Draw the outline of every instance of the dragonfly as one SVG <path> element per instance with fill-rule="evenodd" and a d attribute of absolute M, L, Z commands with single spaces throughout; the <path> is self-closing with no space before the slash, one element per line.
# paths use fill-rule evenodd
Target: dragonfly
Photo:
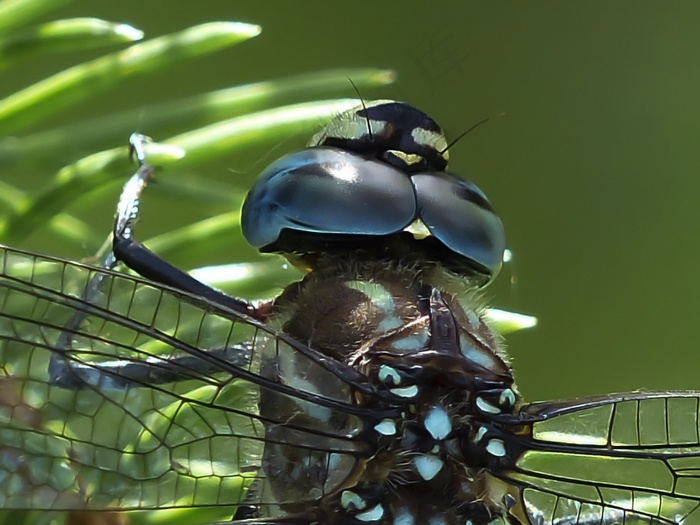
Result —
<path fill-rule="evenodd" d="M 308 147 L 282 157 L 264 170 L 248 194 L 241 211 L 242 231 L 249 243 L 264 253 L 282 253 L 305 274 L 270 301 L 250 302 L 211 288 L 152 253 L 133 235 L 143 190 L 155 171 L 148 161 L 146 139 L 135 134 L 131 143 L 140 168 L 125 186 L 118 205 L 109 254 L 101 265 L 92 265 L 0 246 L 0 507 L 4 509 L 104 513 L 168 509 L 214 510 L 228 522 L 263 525 L 449 525 L 514 524 L 529 525 L 700 524 L 700 392 L 639 392 L 526 404 L 518 389 L 500 337 L 488 320 L 482 291 L 499 273 L 506 244 L 503 223 L 480 188 L 447 170 L 449 143 L 436 121 L 408 103 L 384 100 L 364 103 L 340 115 L 311 138 Z"/>

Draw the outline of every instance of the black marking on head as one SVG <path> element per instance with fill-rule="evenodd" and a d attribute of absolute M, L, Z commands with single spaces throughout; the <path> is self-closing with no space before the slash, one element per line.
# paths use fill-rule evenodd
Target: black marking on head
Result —
<path fill-rule="evenodd" d="M 342 114 L 311 140 L 310 146 L 322 146 L 335 147 L 359 153 L 368 157 L 382 160 L 406 172 L 413 172 L 429 170 L 444 171 L 448 165 L 447 142 L 441 129 L 435 121 L 425 113 L 403 102 L 382 100 L 367 104 L 363 101 L 362 106 Z"/>

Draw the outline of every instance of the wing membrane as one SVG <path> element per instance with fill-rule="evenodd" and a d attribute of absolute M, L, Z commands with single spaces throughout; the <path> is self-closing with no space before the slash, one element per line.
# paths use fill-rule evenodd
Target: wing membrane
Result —
<path fill-rule="evenodd" d="M 242 501 L 245 489 L 258 477 L 265 442 L 275 442 L 302 457 L 316 451 L 332 451 L 340 464 L 353 465 L 364 450 L 354 437 L 361 429 L 361 410 L 351 403 L 351 385 L 338 376 L 338 368 L 328 371 L 302 353 L 281 334 L 250 319 L 146 281 L 58 259 L 0 247 L 0 507 L 7 509 L 145 509 L 236 505 Z M 314 403 L 329 421 L 278 421 L 273 414 L 259 414 L 260 393 L 270 390 L 277 400 L 287 397 L 298 403 Z M 327 387 L 279 384 L 262 370 L 267 357 L 279 366 L 290 360 L 299 361 Z M 83 291 L 96 274 L 103 280 L 100 296 L 89 302 L 82 299 Z M 288 430 L 266 437 L 266 428 L 279 426 Z M 79 324 L 73 322 L 77 311 L 82 313 Z"/>
<path fill-rule="evenodd" d="M 649 394 L 637 393 L 564 402 L 537 403 L 524 407 L 519 414 L 526 436 L 512 440 L 513 449 L 522 448 L 512 469 L 499 476 L 520 486 L 520 504 L 514 511 L 525 522 L 533 524 L 646 523 L 683 523 L 687 525 L 700 522 L 700 441 L 698 433 L 700 394 L 696 392 L 668 392 Z"/>

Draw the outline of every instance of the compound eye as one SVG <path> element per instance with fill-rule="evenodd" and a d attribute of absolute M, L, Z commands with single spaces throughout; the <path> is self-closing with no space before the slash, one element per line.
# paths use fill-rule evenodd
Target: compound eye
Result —
<path fill-rule="evenodd" d="M 490 279 L 496 276 L 502 264 L 505 241 L 504 229 L 500 219 L 481 190 L 470 182 L 443 172 L 413 174 L 412 179 L 416 192 L 418 207 L 418 215 L 432 235 L 452 251 L 464 258 L 466 266 Z"/>
<path fill-rule="evenodd" d="M 335 148 L 310 148 L 283 157 L 268 167 L 261 175 L 246 197 L 241 216 L 243 234 L 250 244 L 263 250 L 277 241 L 282 230 L 333 235 L 387 235 L 400 231 L 414 219 L 416 211 L 413 185 L 404 173 L 385 163 Z"/>

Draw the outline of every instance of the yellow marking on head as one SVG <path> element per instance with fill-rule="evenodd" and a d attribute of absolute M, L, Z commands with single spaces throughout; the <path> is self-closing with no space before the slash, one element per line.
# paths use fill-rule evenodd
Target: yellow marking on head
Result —
<path fill-rule="evenodd" d="M 385 130 L 387 121 L 371 120 L 357 114 L 358 110 L 359 111 L 385 103 L 392 102 L 388 100 L 380 100 L 378 101 L 369 102 L 364 106 L 360 105 L 348 111 L 339 114 L 325 126 L 311 137 L 307 144 L 307 147 L 313 147 L 321 145 L 328 137 L 344 139 L 354 139 L 370 135 L 369 129 L 375 135 L 381 135 Z"/>
<path fill-rule="evenodd" d="M 412 138 L 417 144 L 430 146 L 439 152 L 448 161 L 448 151 L 443 151 L 447 146 L 447 142 L 445 136 L 440 132 L 430 131 L 416 126 L 411 132 Z"/>
<path fill-rule="evenodd" d="M 432 235 L 429 229 L 423 222 L 420 218 L 417 218 L 408 226 L 403 230 L 412 234 L 416 240 L 421 240 Z"/>
<path fill-rule="evenodd" d="M 410 154 L 403 152 L 399 150 L 387 150 L 387 152 L 400 159 L 408 166 L 422 163 L 425 160 L 424 157 L 418 154 Z"/>

